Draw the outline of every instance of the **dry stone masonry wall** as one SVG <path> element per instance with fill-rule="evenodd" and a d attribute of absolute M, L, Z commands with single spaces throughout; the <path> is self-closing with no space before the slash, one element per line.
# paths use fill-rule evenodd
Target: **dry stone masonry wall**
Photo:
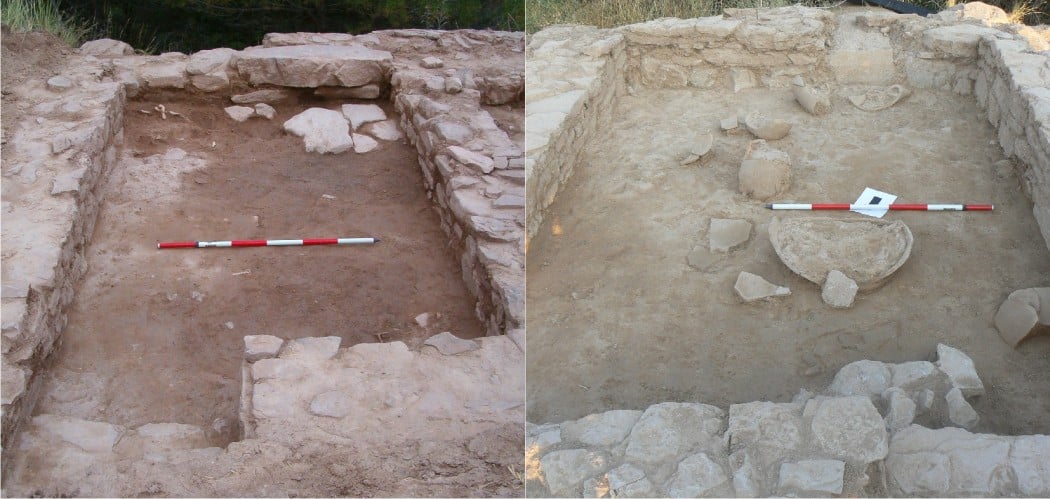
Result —
<path fill-rule="evenodd" d="M 1050 492 L 1050 435 L 1002 436 L 972 433 L 963 428 L 975 425 L 978 419 L 967 399 L 984 394 L 984 388 L 967 354 L 946 345 L 938 345 L 936 362 L 917 361 L 894 364 L 864 360 L 845 365 L 821 395 L 801 391 L 791 403 L 757 402 L 731 405 L 727 410 L 699 403 L 662 402 L 642 410 L 612 410 L 557 424 L 527 425 L 527 489 L 531 496 L 610 497 L 745 497 L 768 496 L 811 497 L 902 496 L 1044 496 Z"/>
<path fill-rule="evenodd" d="M 24 113 L 28 118 L 4 146 L 3 193 L 3 458 L 6 470 L 15 434 L 32 412 L 44 370 L 64 326 L 75 286 L 86 270 L 84 251 L 94 229 L 107 171 L 118 158 L 126 99 L 148 92 L 175 91 L 229 95 L 253 115 L 265 116 L 274 110 L 267 105 L 306 90 L 323 99 L 375 99 L 387 96 L 396 102 L 407 137 L 416 145 L 428 189 L 452 246 L 462 257 L 463 278 L 477 299 L 476 313 L 491 335 L 505 333 L 522 343 L 524 331 L 524 140 L 498 127 L 484 105 L 522 105 L 524 94 L 524 34 L 518 33 L 463 31 L 395 30 L 359 35 L 305 33 L 267 34 L 261 47 L 205 50 L 191 55 L 168 53 L 157 56 L 137 56 L 128 44 L 110 39 L 85 43 L 65 73 L 20 89 L 42 102 Z M 383 140 L 395 140 L 401 136 L 394 121 L 365 125 L 370 134 Z M 64 428 L 65 422 L 44 418 L 37 426 Z M 509 362 L 506 369 L 523 368 L 522 358 Z M 361 152 L 370 139 L 366 136 L 354 150 Z M 108 495 L 139 493 L 129 490 Z"/>
<path fill-rule="evenodd" d="M 444 353 L 430 345 L 415 353 L 402 342 L 362 344 L 343 349 L 338 336 L 301 338 L 287 341 L 273 336 L 246 336 L 240 417 L 243 438 L 225 448 L 210 447 L 203 428 L 184 424 L 152 423 L 133 428 L 63 416 L 37 415 L 27 422 L 4 493 L 18 495 L 130 497 L 143 494 L 181 496 L 259 496 L 464 495 L 450 484 L 473 484 L 471 490 L 482 490 L 492 479 L 491 469 L 520 471 L 524 390 L 523 347 L 507 335 L 462 341 L 471 345 L 458 353 Z M 40 462 L 61 463 L 61 473 L 33 465 Z M 507 488 L 484 491 L 508 497 L 521 492 Z M 428 470 L 456 478 L 452 480 L 424 476 Z"/>
<path fill-rule="evenodd" d="M 620 88 L 634 94 L 649 88 L 702 89 L 731 92 L 757 87 L 788 88 L 796 77 L 817 85 L 900 85 L 972 95 L 996 129 L 1004 154 L 1016 161 L 1043 237 L 1050 248 L 1050 80 L 1049 31 L 1010 24 L 1001 10 L 973 1 L 927 18 L 893 13 L 849 10 L 838 14 L 828 10 L 795 6 L 775 9 L 727 9 L 724 16 L 683 20 L 669 18 L 607 30 L 584 27 L 556 27 L 534 34 L 529 45 L 529 97 L 526 113 L 529 126 L 529 188 L 536 202 L 529 206 L 528 234 L 534 234 L 559 189 L 566 182 L 591 129 L 580 124 L 609 111 L 609 102 Z M 587 86 L 576 83 L 597 81 L 604 84 Z"/>

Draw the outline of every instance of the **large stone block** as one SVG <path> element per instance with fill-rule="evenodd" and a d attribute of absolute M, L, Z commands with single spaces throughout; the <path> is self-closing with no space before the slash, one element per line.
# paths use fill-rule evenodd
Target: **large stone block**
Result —
<path fill-rule="evenodd" d="M 249 48 L 239 54 L 236 64 L 238 72 L 254 85 L 267 84 L 295 87 L 309 87 L 332 86 L 357 87 L 384 81 L 386 72 L 392 57 L 389 52 L 369 48 L 359 45 L 334 46 L 330 45 L 302 45 L 261 48 Z"/>

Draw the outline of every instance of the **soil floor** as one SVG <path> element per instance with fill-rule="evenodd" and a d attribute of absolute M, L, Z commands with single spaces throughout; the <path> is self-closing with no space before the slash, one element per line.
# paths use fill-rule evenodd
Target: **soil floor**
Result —
<path fill-rule="evenodd" d="M 609 409 L 640 409 L 662 401 L 699 401 L 721 406 L 755 400 L 789 401 L 800 389 L 823 390 L 841 366 L 861 358 L 897 362 L 932 358 L 940 341 L 970 354 L 989 391 L 974 404 L 982 419 L 976 431 L 1010 434 L 1050 433 L 1050 335 L 1028 339 L 1015 350 L 1002 341 L 993 326 L 993 316 L 1002 300 L 1015 289 L 1050 285 L 1050 259 L 1013 166 L 992 166 L 1004 158 L 993 130 L 970 98 L 920 91 L 888 110 L 865 113 L 844 99 L 864 89 L 837 88 L 831 114 L 814 118 L 799 108 L 788 90 L 752 89 L 735 94 L 694 91 L 651 91 L 622 99 L 611 121 L 595 140 L 529 246 L 527 298 L 529 306 L 528 419 L 532 422 L 558 422 Z M 916 237 L 911 258 L 882 288 L 859 295 L 853 309 L 835 310 L 821 302 L 820 287 L 792 273 L 777 257 L 768 238 L 768 224 L 775 214 L 737 192 L 737 171 L 751 136 L 745 130 L 729 136 L 718 129 L 718 121 L 739 111 L 758 111 L 796 123 L 788 137 L 769 144 L 791 154 L 794 183 L 782 202 L 852 202 L 866 186 L 899 195 L 898 202 L 995 203 L 995 212 L 891 213 L 885 218 L 904 220 Z M 686 256 L 696 247 L 706 247 L 710 218 L 744 218 L 754 223 L 750 241 L 722 258 L 707 272 L 689 267 Z M 764 303 L 744 304 L 732 289 L 741 270 L 791 288 L 791 296 Z M 716 136 L 712 151 L 701 165 L 678 166 L 692 144 L 709 131 Z M 777 212 L 781 216 L 863 217 L 852 213 Z"/>
<path fill-rule="evenodd" d="M 224 114 L 224 102 L 175 94 L 128 102 L 123 159 L 111 174 L 107 197 L 88 254 L 89 271 L 80 287 L 36 411 L 135 426 L 152 422 L 176 422 L 209 427 L 218 446 L 234 439 L 244 335 L 268 334 L 286 338 L 338 335 L 346 346 L 362 342 L 403 341 L 415 350 L 429 336 L 446 330 L 466 339 L 484 335 L 455 257 L 439 224 L 439 218 L 425 192 L 414 148 L 403 142 L 382 142 L 379 149 L 366 154 L 319 155 L 305 152 L 301 139 L 281 131 L 281 124 L 310 105 L 338 109 L 338 102 L 278 102 L 276 119 L 236 123 Z M 157 250 L 158 241 L 346 237 L 380 237 L 376 245 L 219 249 Z M 413 318 L 424 312 L 432 315 L 430 326 L 421 328 Z M 155 105 L 181 114 L 162 119 Z M 382 104 L 390 118 L 396 116 L 389 102 Z M 161 161 L 150 156 L 167 154 L 175 160 Z M 181 148 L 188 156 L 182 160 L 171 148 Z"/>

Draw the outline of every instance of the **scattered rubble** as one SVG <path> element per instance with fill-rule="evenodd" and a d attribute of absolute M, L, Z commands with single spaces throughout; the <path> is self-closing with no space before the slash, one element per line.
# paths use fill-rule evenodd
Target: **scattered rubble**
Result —
<path fill-rule="evenodd" d="M 831 270 L 828 274 L 822 287 L 821 296 L 824 302 L 834 308 L 848 308 L 852 306 L 859 288 L 857 283 L 838 270 Z"/>
<path fill-rule="evenodd" d="M 1050 288 L 1029 288 L 1012 292 L 1000 306 L 994 317 L 995 326 L 1003 340 L 1014 347 L 1026 338 L 1042 330 L 1050 330 Z"/>
<path fill-rule="evenodd" d="M 770 147 L 764 139 L 757 139 L 750 142 L 739 170 L 739 188 L 740 192 L 756 200 L 768 200 L 786 192 L 791 186 L 791 165 L 790 158 L 787 153 Z"/>
<path fill-rule="evenodd" d="M 790 295 L 791 293 L 789 288 L 772 284 L 760 276 L 747 272 L 741 272 L 738 276 L 734 288 L 740 298 L 747 302 L 752 302 L 777 297 Z"/>
<path fill-rule="evenodd" d="M 878 111 L 891 107 L 901 100 L 909 96 L 911 92 L 906 87 L 896 84 L 885 88 L 879 88 L 871 89 L 862 94 L 849 96 L 848 100 L 854 105 L 859 108 L 866 111 Z"/>
<path fill-rule="evenodd" d="M 792 127 L 792 124 L 782 119 L 773 119 L 768 117 L 761 113 L 756 111 L 748 114 L 743 121 L 748 131 L 760 139 L 767 140 L 780 140 L 787 136 Z"/>
<path fill-rule="evenodd" d="M 283 128 L 290 133 L 303 137 L 307 152 L 328 153 L 337 154 L 351 149 L 354 145 L 353 141 L 349 133 L 349 125 L 342 113 L 322 108 L 310 108 L 285 122 Z M 253 112 L 252 108 L 246 108 Z"/>
<path fill-rule="evenodd" d="M 710 251 L 724 253 L 730 251 L 739 246 L 747 242 L 750 238 L 752 223 L 746 220 L 711 218 L 709 226 L 708 235 Z"/>

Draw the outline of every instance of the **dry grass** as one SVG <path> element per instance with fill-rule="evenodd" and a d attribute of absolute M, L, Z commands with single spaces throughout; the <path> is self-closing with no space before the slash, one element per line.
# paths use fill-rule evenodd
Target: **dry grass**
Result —
<path fill-rule="evenodd" d="M 1026 21 L 1032 21 L 1033 25 L 1041 18 L 1044 13 L 1033 3 L 1023 0 L 1015 3 L 1007 13 L 1011 23 L 1026 24 Z M 1040 4 L 1044 4 L 1042 1 Z"/>
<path fill-rule="evenodd" d="M 607 28 L 665 17 L 691 18 L 718 15 L 726 8 L 775 7 L 790 5 L 796 3 L 788 0 L 597 0 L 526 0 L 526 31 L 531 33 L 555 24 L 581 24 Z"/>
<path fill-rule="evenodd" d="M 50 0 L 0 0 L 0 20 L 16 32 L 37 31 L 45 31 L 51 33 L 72 46 L 79 45 L 92 31 L 90 27 L 81 25 L 58 9 L 56 5 Z"/>

